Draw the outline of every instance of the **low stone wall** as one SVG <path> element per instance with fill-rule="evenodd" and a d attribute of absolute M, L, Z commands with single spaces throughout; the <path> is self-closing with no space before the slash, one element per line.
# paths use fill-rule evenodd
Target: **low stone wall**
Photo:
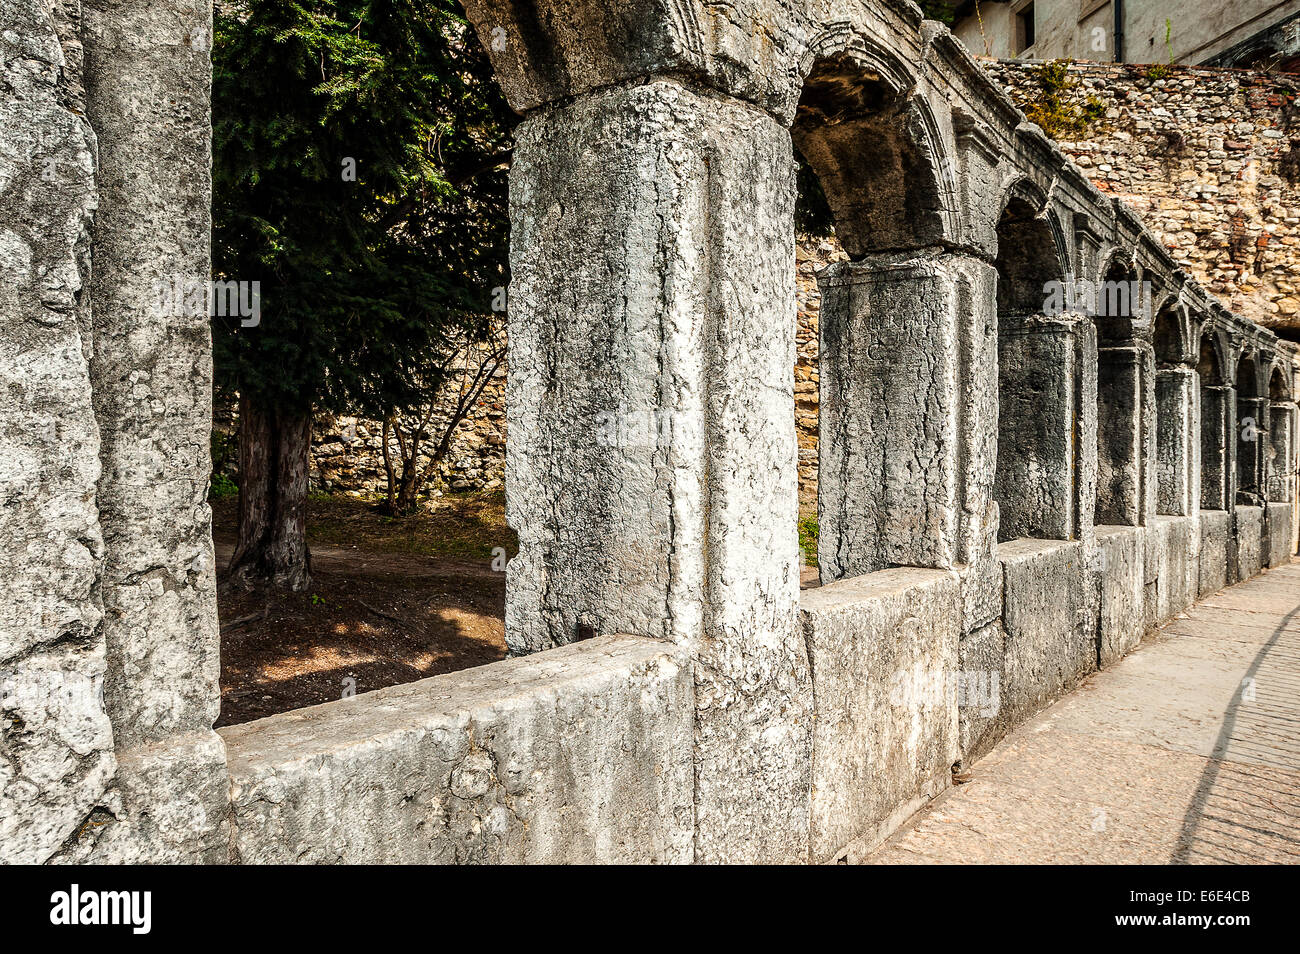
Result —
<path fill-rule="evenodd" d="M 690 862 L 693 857 L 693 679 L 669 643 L 632 636 L 605 636 L 542 653 L 399 686 L 222 730 L 231 780 L 232 861 L 242 863 L 511 863 Z M 1160 518 L 1153 527 L 1097 527 L 1098 558 L 1088 562 L 1080 542 L 1017 539 L 1000 545 L 1003 615 L 986 631 L 983 653 L 964 644 L 961 576 L 956 572 L 910 568 L 883 570 L 802 592 L 799 618 L 813 679 L 813 744 L 808 856 L 813 863 L 858 861 L 950 783 L 952 765 L 972 762 L 1025 720 L 1139 646 L 1144 634 L 1189 608 L 1195 588 L 1194 527 L 1209 541 L 1210 576 L 1222 575 L 1227 541 L 1243 554 L 1258 552 L 1262 509 L 1240 507 L 1234 536 L 1225 513 Z M 1276 505 L 1272 518 L 1290 527 L 1290 505 Z"/>
<path fill-rule="evenodd" d="M 800 617 L 812 672 L 815 719 L 810 837 L 810 860 L 824 863 L 846 856 L 851 861 L 874 848 L 927 798 L 943 790 L 959 752 L 957 708 L 946 684 L 958 670 L 958 647 L 962 619 L 960 583 L 955 573 L 902 567 L 836 582 L 802 593 Z"/>
<path fill-rule="evenodd" d="M 692 860 L 693 816 L 693 686 L 689 669 L 676 660 L 668 644 L 637 637 L 609 636 L 531 656 L 398 686 L 221 730 L 229 759 L 233 813 L 233 861 L 245 863 L 672 863 Z"/>

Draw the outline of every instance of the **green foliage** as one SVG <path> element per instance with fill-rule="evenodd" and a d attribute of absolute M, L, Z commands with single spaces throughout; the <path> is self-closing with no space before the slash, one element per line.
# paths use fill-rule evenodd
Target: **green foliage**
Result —
<path fill-rule="evenodd" d="M 216 472 L 212 474 L 208 500 L 219 500 L 238 496 L 238 486 L 232 478 L 223 473 Z"/>
<path fill-rule="evenodd" d="M 1093 123 L 1104 115 L 1105 107 L 1103 101 L 1090 94 L 1080 106 L 1074 93 L 1079 83 L 1070 77 L 1069 69 L 1073 61 L 1069 59 L 1056 59 L 1042 64 L 1037 75 L 1039 93 L 1024 106 L 1027 118 L 1041 127 L 1046 135 L 1055 140 L 1075 140 L 1087 135 Z"/>
<path fill-rule="evenodd" d="M 214 53 L 214 274 L 223 279 L 261 282 L 261 324 L 243 329 L 236 318 L 213 321 L 219 389 L 239 391 L 285 409 L 346 408 L 375 417 L 414 404 L 434 386 L 449 342 L 488 325 L 494 288 L 507 285 L 508 226 L 505 171 L 515 118 L 494 82 L 486 56 L 456 4 L 447 0 L 238 0 L 218 7 Z M 354 162 L 355 182 L 344 175 Z"/>
<path fill-rule="evenodd" d="M 919 0 L 918 4 L 926 18 L 939 21 L 951 25 L 955 18 L 955 12 L 958 5 L 958 0 Z"/>
<path fill-rule="evenodd" d="M 800 517 L 798 524 L 799 545 L 805 556 L 805 560 L 809 563 L 815 565 L 817 560 L 817 556 L 819 536 L 819 525 L 816 513 Z"/>
<path fill-rule="evenodd" d="M 1157 81 L 1165 79 L 1173 74 L 1175 61 L 1172 48 L 1172 21 L 1167 18 L 1165 22 L 1166 28 L 1166 33 L 1164 42 L 1169 62 L 1152 64 L 1146 71 L 1145 76 L 1149 81 Z"/>

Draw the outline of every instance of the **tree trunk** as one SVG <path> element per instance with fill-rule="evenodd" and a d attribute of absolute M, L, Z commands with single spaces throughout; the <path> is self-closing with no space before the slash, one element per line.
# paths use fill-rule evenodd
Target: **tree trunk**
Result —
<path fill-rule="evenodd" d="M 310 585 L 310 559 L 305 536 L 305 526 L 311 427 L 311 413 L 288 412 L 261 404 L 248 397 L 240 397 L 238 541 L 230 565 L 230 578 L 246 586 L 265 586 L 302 592 Z"/>

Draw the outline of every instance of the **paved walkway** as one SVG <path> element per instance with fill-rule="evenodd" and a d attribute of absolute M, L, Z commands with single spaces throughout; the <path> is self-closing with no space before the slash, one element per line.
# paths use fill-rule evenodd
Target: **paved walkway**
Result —
<path fill-rule="evenodd" d="M 1300 563 L 1294 563 L 1212 596 L 1144 642 L 1141 648 L 1020 728 L 974 766 L 972 782 L 950 790 L 870 858 L 867 863 L 1300 863 Z"/>

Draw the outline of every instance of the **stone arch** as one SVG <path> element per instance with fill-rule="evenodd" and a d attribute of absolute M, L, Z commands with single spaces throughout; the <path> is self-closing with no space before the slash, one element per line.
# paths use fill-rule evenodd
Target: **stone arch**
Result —
<path fill-rule="evenodd" d="M 995 264 L 998 275 L 998 315 L 1036 315 L 1043 314 L 1049 291 L 1046 287 L 1049 282 L 1066 283 L 1069 269 L 1063 253 L 1067 247 L 1056 216 L 1046 207 L 1046 199 L 1036 185 L 1025 179 L 1018 179 L 1007 192 L 996 225 L 997 249 Z"/>
<path fill-rule="evenodd" d="M 1187 343 L 1189 338 L 1185 309 L 1174 299 L 1167 299 L 1156 311 L 1152 331 L 1152 342 L 1156 360 L 1160 366 L 1180 365 L 1190 363 L 1190 350 Z"/>
<path fill-rule="evenodd" d="M 1103 259 L 1092 294 L 1093 299 L 1091 311 L 1097 330 L 1099 348 L 1130 342 L 1138 332 L 1141 302 L 1136 293 L 1141 289 L 1140 273 L 1133 254 L 1116 249 L 1111 255 Z"/>
<path fill-rule="evenodd" d="M 1286 373 L 1286 365 L 1280 358 L 1273 362 L 1269 377 L 1269 397 L 1271 401 L 1280 402 L 1286 402 L 1292 400 L 1292 389 Z"/>
<path fill-rule="evenodd" d="M 1222 337 L 1208 321 L 1204 321 L 1198 330 L 1197 340 L 1197 362 L 1196 367 L 1203 386 L 1225 386 L 1228 380 L 1227 365 L 1227 350 Z"/>
<path fill-rule="evenodd" d="M 821 272 L 818 453 L 819 572 L 823 583 L 892 566 L 951 567 L 970 558 L 972 541 L 991 530 L 991 473 L 979 480 L 963 480 L 957 472 L 978 432 L 952 433 L 952 421 L 983 414 L 961 382 L 973 367 L 994 367 L 993 267 L 959 251 L 960 219 L 952 134 L 938 120 L 912 64 L 865 29 L 838 24 L 817 35 L 800 61 L 803 85 L 791 132 L 792 144 L 818 178 L 839 239 L 849 258 Z"/>
<path fill-rule="evenodd" d="M 1269 372 L 1268 391 L 1269 434 L 1265 454 L 1267 499 L 1272 502 L 1287 503 L 1293 499 L 1293 446 L 1295 429 L 1296 405 L 1293 399 L 1289 368 L 1280 358 L 1274 360 Z"/>
<path fill-rule="evenodd" d="M 872 252 L 918 248 L 956 240 L 959 220 L 953 149 L 941 130 L 909 67 L 895 52 L 861 32 L 840 24 L 822 34 L 809 46 L 800 63 L 803 85 L 791 132 L 794 144 L 820 181 L 842 245 L 854 259 Z"/>

